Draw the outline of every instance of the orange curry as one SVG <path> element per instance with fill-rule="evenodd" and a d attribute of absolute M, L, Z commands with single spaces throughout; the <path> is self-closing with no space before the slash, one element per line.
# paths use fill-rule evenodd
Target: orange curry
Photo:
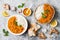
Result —
<path fill-rule="evenodd" d="M 8 21 L 8 27 L 10 30 L 12 32 L 18 34 L 16 33 L 21 33 L 24 29 L 24 27 L 22 26 L 17 26 L 15 22 L 16 21 L 16 17 L 11 17 Z"/>

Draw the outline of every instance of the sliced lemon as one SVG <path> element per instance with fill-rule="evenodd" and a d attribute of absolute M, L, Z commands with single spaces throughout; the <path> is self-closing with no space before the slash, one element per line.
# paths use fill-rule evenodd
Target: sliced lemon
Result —
<path fill-rule="evenodd" d="M 56 27 L 57 25 L 57 20 L 53 20 L 50 24 L 51 27 Z"/>
<path fill-rule="evenodd" d="M 5 11 L 3 11 L 2 14 L 4 17 L 8 17 L 10 15 Z"/>

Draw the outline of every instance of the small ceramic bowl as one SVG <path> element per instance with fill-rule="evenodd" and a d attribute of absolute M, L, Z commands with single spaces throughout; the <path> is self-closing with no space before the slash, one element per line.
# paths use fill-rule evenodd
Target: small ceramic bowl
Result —
<path fill-rule="evenodd" d="M 24 8 L 23 11 L 23 15 L 26 16 L 30 16 L 31 14 L 31 9 L 29 8 Z"/>

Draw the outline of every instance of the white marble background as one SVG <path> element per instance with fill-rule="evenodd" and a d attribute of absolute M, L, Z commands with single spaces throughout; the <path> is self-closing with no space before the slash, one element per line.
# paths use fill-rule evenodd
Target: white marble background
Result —
<path fill-rule="evenodd" d="M 58 26 L 55 28 L 58 29 L 60 32 L 60 0 L 0 0 L 0 40 L 42 40 L 44 39 L 40 39 L 37 37 L 29 37 L 27 34 L 27 32 L 24 34 L 20 36 L 15 36 L 9 33 L 9 36 L 4 36 L 4 32 L 3 34 L 2 29 L 6 29 L 7 31 L 6 26 L 6 24 L 8 17 L 6 17 L 2 16 L 2 11 L 5 9 L 1 6 L 6 3 L 7 3 L 11 6 L 15 6 L 16 8 L 19 4 L 24 3 L 26 3 L 25 7 L 28 7 L 32 9 L 33 10 L 33 14 L 35 9 L 38 5 L 46 3 L 48 3 L 52 5 L 52 7 L 53 5 L 56 11 L 56 13 L 54 19 L 57 19 L 58 21 Z M 31 18 L 33 18 L 33 15 L 29 16 L 31 17 L 26 17 L 26 18 L 29 22 L 33 22 L 35 20 Z M 51 38 L 53 39 L 48 38 L 45 40 L 60 40 L 60 36 L 59 34 L 57 38 Z M 19 14 L 16 12 L 14 12 L 6 10 L 9 12 L 10 15 Z M 42 25 L 46 27 L 43 28 L 47 28 L 46 25 Z M 49 37 L 48 33 L 47 35 L 46 33 L 47 37 Z M 31 19 L 32 19 L 32 20 L 31 21 Z M 49 27 L 48 26 L 48 28 L 49 28 Z"/>

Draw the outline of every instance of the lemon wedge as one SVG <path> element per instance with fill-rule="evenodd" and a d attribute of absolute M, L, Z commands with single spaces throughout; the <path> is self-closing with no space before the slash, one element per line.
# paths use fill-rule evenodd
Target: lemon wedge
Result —
<path fill-rule="evenodd" d="M 2 14 L 4 17 L 8 17 L 10 15 L 5 11 L 3 11 Z"/>
<path fill-rule="evenodd" d="M 51 27 L 56 27 L 57 25 L 57 20 L 53 20 L 50 24 Z"/>

